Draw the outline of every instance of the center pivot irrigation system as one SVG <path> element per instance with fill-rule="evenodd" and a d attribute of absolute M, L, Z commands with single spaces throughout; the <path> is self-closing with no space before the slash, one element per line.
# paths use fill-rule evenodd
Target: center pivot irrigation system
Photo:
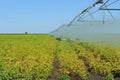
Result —
<path fill-rule="evenodd" d="M 119 20 L 117 20 L 118 16 L 119 18 L 120 19 L 120 17 L 118 13 L 119 10 L 120 12 L 120 0 L 97 0 L 97 1 L 85 9 L 71 20 L 68 24 L 65 24 L 61 26 L 55 30 L 50 33 L 50 35 L 56 36 L 62 38 L 80 39 L 83 37 L 84 38 L 88 38 L 88 34 L 104 33 L 112 32 L 110 31 L 116 32 L 117 29 L 118 31 L 117 27 L 120 27 L 120 20 Z M 93 36 L 90 37 L 90 34 L 89 37 L 92 38 Z M 114 15 L 117 14 L 116 16 Z M 87 33 L 87 36 L 84 35 L 86 35 Z"/>
<path fill-rule="evenodd" d="M 87 8 L 82 11 L 81 13 L 76 16 L 75 17 L 68 25 L 69 27 L 73 22 L 77 21 L 81 21 L 86 18 L 93 15 L 94 14 L 100 10 L 107 10 L 113 19 L 115 19 L 112 14 L 111 11 L 112 10 L 116 11 L 120 10 L 119 8 L 107 8 L 110 6 L 118 2 L 119 1 L 120 1 L 120 0 L 114 0 L 113 1 L 109 3 L 110 0 L 97 0 L 97 1 Z M 97 6 L 97 5 L 101 5 L 97 10 L 91 13 L 89 11 L 93 8 Z M 90 13 L 87 15 L 85 14 Z M 110 4 L 107 4 L 108 3 Z M 85 17 L 85 15 L 86 15 L 86 16 Z"/>

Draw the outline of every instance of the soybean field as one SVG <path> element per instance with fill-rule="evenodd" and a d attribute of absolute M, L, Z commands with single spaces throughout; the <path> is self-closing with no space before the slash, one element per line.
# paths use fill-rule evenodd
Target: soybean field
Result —
<path fill-rule="evenodd" d="M 0 80 L 120 80 L 120 49 L 112 46 L 98 44 L 94 44 L 89 42 L 85 42 L 76 40 L 68 40 L 70 39 L 62 40 L 56 40 L 56 37 L 53 37 L 46 34 L 1 34 L 0 37 Z"/>

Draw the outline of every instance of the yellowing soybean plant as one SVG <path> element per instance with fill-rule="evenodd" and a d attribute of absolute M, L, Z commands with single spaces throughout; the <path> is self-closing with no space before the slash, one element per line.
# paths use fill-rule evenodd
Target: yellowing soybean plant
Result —
<path fill-rule="evenodd" d="M 13 35 L 0 35 L 0 80 L 119 80 L 120 78 L 120 50 L 116 48 L 108 46 L 103 45 L 93 44 L 85 42 L 75 41 L 76 40 L 70 41 L 72 40 L 57 41 L 55 37 L 52 37 L 48 35 L 42 34 L 37 35 L 29 34 L 25 35 L 19 34 Z"/>

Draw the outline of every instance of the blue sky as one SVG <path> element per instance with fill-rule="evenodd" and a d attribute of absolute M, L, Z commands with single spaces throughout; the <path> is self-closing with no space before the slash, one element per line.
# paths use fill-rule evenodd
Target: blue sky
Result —
<path fill-rule="evenodd" d="M 69 22 L 73 17 L 79 13 L 84 9 L 87 7 L 96 0 L 0 0 L 0 33 L 22 33 L 26 32 L 33 33 L 48 33 L 59 27 L 61 25 Z"/>
<path fill-rule="evenodd" d="M 67 23 L 76 15 L 83 9 L 90 5 L 95 0 L 87 1 L 87 2 L 84 0 L 0 0 L 0 33 L 24 33 L 26 31 L 30 33 L 48 33 L 57 28 L 61 25 L 65 23 Z"/>

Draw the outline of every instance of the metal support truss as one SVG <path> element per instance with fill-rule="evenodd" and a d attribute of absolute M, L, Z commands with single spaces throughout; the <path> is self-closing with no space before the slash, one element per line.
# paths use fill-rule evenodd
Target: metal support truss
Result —
<path fill-rule="evenodd" d="M 116 0 L 107 5 L 106 4 L 110 1 L 108 0 L 106 1 L 105 1 L 103 5 L 98 9 L 103 10 L 116 10 L 114 11 L 120 10 L 120 9 L 116 8 L 117 9 L 113 8 L 105 8 L 108 7 L 113 4 L 119 1 L 120 1 L 120 0 Z"/>
<path fill-rule="evenodd" d="M 81 13 L 74 17 L 70 23 L 67 25 L 70 26 L 73 22 L 78 21 L 80 21 L 85 18 L 92 15 L 93 14 L 99 11 L 100 10 L 108 10 L 109 14 L 113 17 L 111 18 L 114 18 L 111 13 L 110 10 L 120 10 L 120 9 L 112 9 L 108 8 L 109 6 L 119 1 L 120 0 L 116 0 L 107 5 L 106 4 L 110 1 L 108 0 L 103 1 L 105 0 L 97 0 L 97 1 L 87 8 L 82 11 Z M 100 4 L 101 6 L 100 5 L 99 9 L 92 13 L 89 13 L 89 11 L 97 5 Z M 86 13 L 88 13 L 90 14 L 86 16 Z"/>

